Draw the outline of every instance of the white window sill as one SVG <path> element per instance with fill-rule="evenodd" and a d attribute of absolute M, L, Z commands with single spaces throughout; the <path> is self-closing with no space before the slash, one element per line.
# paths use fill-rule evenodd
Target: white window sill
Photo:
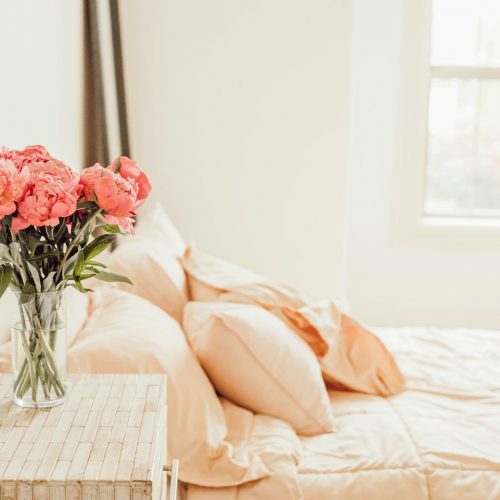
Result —
<path fill-rule="evenodd" d="M 492 229 L 500 228 L 500 217 L 462 217 L 440 216 L 430 216 L 426 215 L 421 217 L 420 221 L 423 226 L 438 227 L 461 228 L 467 229 L 486 228 L 494 228 Z"/>

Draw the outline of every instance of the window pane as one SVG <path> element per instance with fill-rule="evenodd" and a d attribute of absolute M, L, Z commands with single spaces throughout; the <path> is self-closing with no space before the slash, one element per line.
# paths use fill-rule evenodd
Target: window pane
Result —
<path fill-rule="evenodd" d="M 433 18 L 431 60 L 431 65 L 454 66 L 500 66 L 500 0 L 433 0 Z"/>
<path fill-rule="evenodd" d="M 428 127 L 428 156 L 425 213 L 436 215 L 486 215 L 500 210 L 500 80 L 448 79 L 433 78 L 431 82 Z"/>

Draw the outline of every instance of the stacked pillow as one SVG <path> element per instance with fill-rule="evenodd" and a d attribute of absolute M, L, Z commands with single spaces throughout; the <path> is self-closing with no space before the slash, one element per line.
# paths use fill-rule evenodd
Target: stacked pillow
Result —
<path fill-rule="evenodd" d="M 315 353 L 320 364 L 324 379 L 332 386 L 372 394 L 387 396 L 400 392 L 404 387 L 404 380 L 394 359 L 381 341 L 371 332 L 348 316 L 343 314 L 332 300 L 327 300 L 315 303 L 296 290 L 289 287 L 274 283 L 238 267 L 202 253 L 193 248 L 188 248 L 183 257 L 182 262 L 188 277 L 192 299 L 251 304 L 277 316 L 308 344 Z"/>

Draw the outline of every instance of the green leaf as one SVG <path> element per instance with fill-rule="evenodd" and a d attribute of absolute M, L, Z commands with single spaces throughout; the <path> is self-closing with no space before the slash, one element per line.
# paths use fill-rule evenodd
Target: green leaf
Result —
<path fill-rule="evenodd" d="M 81 282 L 82 281 L 95 277 L 98 273 L 99 272 L 95 272 L 91 273 L 82 273 L 79 278 Z"/>
<path fill-rule="evenodd" d="M 102 271 L 95 277 L 98 279 L 102 281 L 111 282 L 121 282 L 133 285 L 133 284 L 130 279 L 122 275 L 115 273 L 106 271 Z"/>
<path fill-rule="evenodd" d="M 1 266 L 0 269 L 0 297 L 4 294 L 10 283 L 13 271 L 12 267 L 8 266 Z"/>
<path fill-rule="evenodd" d="M 13 242 L 9 244 L 10 252 L 10 253 L 16 264 L 21 265 L 23 260 L 21 250 L 20 244 L 17 242 Z"/>
<path fill-rule="evenodd" d="M 53 280 L 56 273 L 55 271 L 51 271 L 43 281 L 42 286 L 44 292 L 46 292 L 50 290 L 52 288 L 53 284 Z"/>
<path fill-rule="evenodd" d="M 84 293 L 92 292 L 93 290 L 85 288 L 81 283 L 80 281 L 75 281 L 75 283 L 70 285 L 71 286 L 76 289 L 80 292 L 86 294 Z"/>
<path fill-rule="evenodd" d="M 105 232 L 115 234 L 122 234 L 122 232 L 119 226 L 118 225 L 104 224 L 101 227 Z"/>
<path fill-rule="evenodd" d="M 115 240 L 115 236 L 111 234 L 104 234 L 96 238 L 85 247 L 83 251 L 85 256 L 85 261 L 88 261 L 103 251 Z"/>
<path fill-rule="evenodd" d="M 39 233 L 28 233 L 25 239 L 26 242 L 29 249 L 30 253 L 34 253 L 39 246 L 42 246 L 46 243 L 41 241 L 40 242 L 41 236 Z"/>
<path fill-rule="evenodd" d="M 102 270 L 102 269 L 92 266 L 85 265 L 85 271 L 89 271 L 95 275 L 100 273 Z M 83 274 L 82 275 L 83 277 Z"/>
<path fill-rule="evenodd" d="M 63 274 L 65 277 L 69 274 L 70 274 L 75 264 L 78 254 L 76 253 L 70 257 L 66 262 L 63 269 Z"/>
<path fill-rule="evenodd" d="M 77 206 L 77 209 L 80 210 L 92 208 L 94 208 L 96 207 L 96 203 L 92 201 L 85 201 L 81 203 L 80 202 Z"/>
<path fill-rule="evenodd" d="M 96 267 L 107 268 L 108 266 L 97 261 L 91 260 L 86 262 L 87 265 Z"/>
<path fill-rule="evenodd" d="M 67 231 L 67 226 L 66 221 L 64 218 L 63 220 L 60 224 L 60 226 L 54 236 L 54 243 L 58 243 L 62 237 L 65 231 Z"/>
<path fill-rule="evenodd" d="M 36 291 L 35 286 L 31 283 L 26 283 L 22 288 L 21 290 L 20 303 L 23 304 L 28 302 L 33 299 L 33 294 L 37 292 Z"/>
<path fill-rule="evenodd" d="M 56 251 L 54 250 L 52 251 L 43 253 L 27 259 L 30 262 L 34 262 L 46 259 L 58 255 Z"/>
<path fill-rule="evenodd" d="M 4 260 L 9 262 L 14 263 L 14 261 L 11 255 L 9 246 L 8 246 L 4 244 L 0 244 L 0 260 Z"/>
<path fill-rule="evenodd" d="M 77 253 L 77 257 L 73 273 L 74 278 L 75 276 L 75 281 L 81 274 L 84 268 L 85 260 L 84 253 L 80 247 L 79 246 Z"/>
<path fill-rule="evenodd" d="M 40 293 L 42 292 L 42 287 L 40 277 L 38 270 L 33 264 L 28 261 L 26 261 L 27 266 L 32 277 L 34 282 L 35 286 L 37 292 Z"/>

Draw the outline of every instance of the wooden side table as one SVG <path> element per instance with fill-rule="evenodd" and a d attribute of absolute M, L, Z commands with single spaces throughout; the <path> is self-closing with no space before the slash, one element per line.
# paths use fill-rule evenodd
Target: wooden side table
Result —
<path fill-rule="evenodd" d="M 49 409 L 21 409 L 11 401 L 12 376 L 0 374 L 0 491 L 2 500 L 84 500 L 88 499 L 157 500 L 166 498 L 166 475 L 163 469 L 166 463 L 166 375 L 137 375 L 74 375 L 69 378 L 69 398 L 65 404 Z"/>

